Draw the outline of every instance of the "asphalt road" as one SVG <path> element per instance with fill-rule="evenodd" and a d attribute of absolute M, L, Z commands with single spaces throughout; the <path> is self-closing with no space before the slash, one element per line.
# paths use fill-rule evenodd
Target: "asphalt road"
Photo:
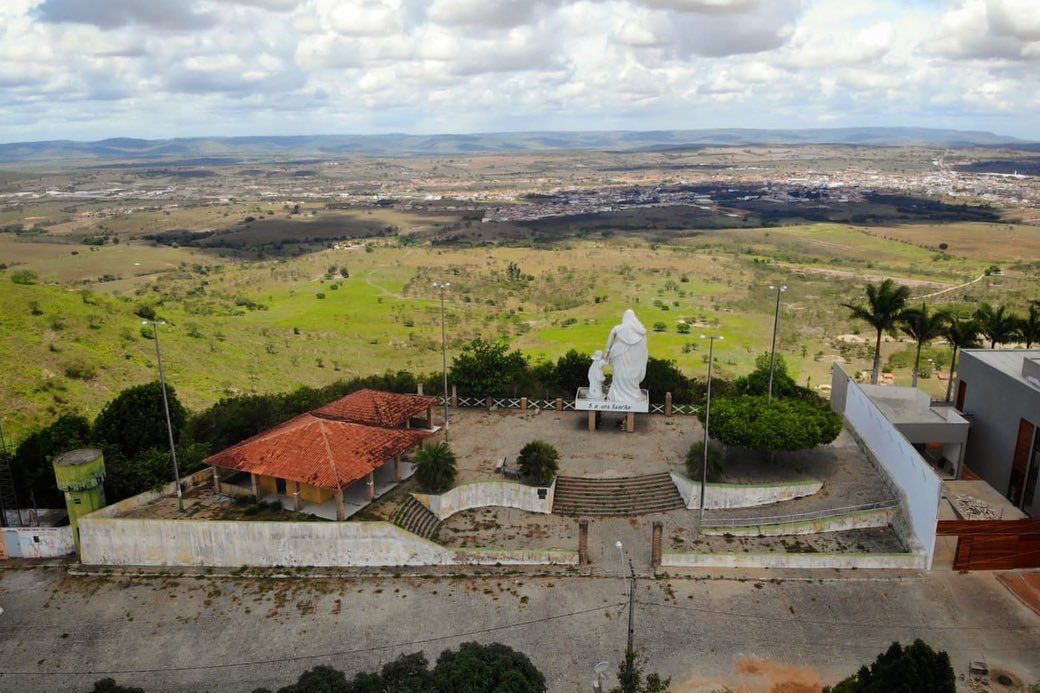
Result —
<path fill-rule="evenodd" d="M 311 666 L 327 663 L 348 672 L 377 667 L 401 653 L 422 650 L 432 659 L 442 650 L 468 640 L 500 641 L 527 653 L 550 680 L 552 691 L 590 691 L 595 662 L 609 660 L 613 672 L 625 646 L 627 586 L 618 578 L 547 577 L 290 579 L 74 577 L 58 569 L 0 570 L 0 691 L 86 691 L 103 675 L 153 691 L 243 691 L 283 685 Z M 673 678 L 673 691 L 706 691 L 723 684 L 735 691 L 767 691 L 780 682 L 791 692 L 808 691 L 854 671 L 893 641 L 920 638 L 950 652 L 956 671 L 965 672 L 968 660 L 981 658 L 1030 682 L 1040 680 L 1040 617 L 1022 605 L 989 574 L 934 573 L 925 577 L 867 580 L 851 571 L 845 579 L 772 581 L 721 579 L 640 580 L 635 615 L 637 648 L 648 657 L 651 667 Z"/>

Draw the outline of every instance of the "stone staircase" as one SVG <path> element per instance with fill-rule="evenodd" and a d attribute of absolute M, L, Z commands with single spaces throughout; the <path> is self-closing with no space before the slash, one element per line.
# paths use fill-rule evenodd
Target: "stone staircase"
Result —
<path fill-rule="evenodd" d="M 552 513 L 566 515 L 582 515 L 601 516 L 646 514 L 685 508 L 684 503 L 670 475 L 666 473 L 614 478 L 592 478 L 557 476 Z"/>
<path fill-rule="evenodd" d="M 409 495 L 408 500 L 400 505 L 393 519 L 394 524 L 425 539 L 432 539 L 436 536 L 441 524 L 440 520 L 413 496 Z"/>

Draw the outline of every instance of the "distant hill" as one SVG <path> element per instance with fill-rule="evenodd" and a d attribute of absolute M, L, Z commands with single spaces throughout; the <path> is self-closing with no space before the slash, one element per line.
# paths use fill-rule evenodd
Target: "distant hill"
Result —
<path fill-rule="evenodd" d="M 453 155 L 558 150 L 664 151 L 715 145 L 774 144 L 778 145 L 823 144 L 890 146 L 923 144 L 942 146 L 1015 146 L 1029 144 L 1024 141 L 987 132 L 921 128 L 868 127 L 800 130 L 726 129 L 641 131 L 510 132 L 504 133 L 417 135 L 405 134 L 217 137 L 180 138 L 159 140 L 115 138 L 91 142 L 64 140 L 0 144 L 0 163 L 23 163 L 61 160 L 118 161 L 215 158 L 248 160 L 290 157 L 331 157 L 349 155 L 391 156 L 396 155 Z"/>

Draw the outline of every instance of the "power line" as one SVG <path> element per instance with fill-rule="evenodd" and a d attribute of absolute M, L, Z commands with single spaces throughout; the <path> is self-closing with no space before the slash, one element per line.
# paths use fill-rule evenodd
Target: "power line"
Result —
<path fill-rule="evenodd" d="M 316 654 L 288 656 L 275 658 L 213 664 L 140 669 L 102 670 L 22 671 L 0 671 L 0 675 L 36 676 L 89 675 L 141 674 L 222 669 L 228 668 L 338 657 L 414 646 L 444 640 L 475 636 L 529 625 L 533 625 L 627 606 L 625 601 L 582 610 L 464 632 L 435 636 L 404 642 Z"/>

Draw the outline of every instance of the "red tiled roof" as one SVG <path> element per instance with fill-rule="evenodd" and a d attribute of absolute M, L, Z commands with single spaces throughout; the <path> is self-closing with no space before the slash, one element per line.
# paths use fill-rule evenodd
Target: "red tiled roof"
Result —
<path fill-rule="evenodd" d="M 437 403 L 437 399 L 433 397 L 392 393 L 369 389 L 363 389 L 332 402 L 313 411 L 314 415 L 319 417 L 385 428 L 403 428 L 411 418 L 421 414 Z"/>
<path fill-rule="evenodd" d="M 414 446 L 431 434 L 422 430 L 410 429 L 388 429 L 319 417 L 308 413 L 299 416 L 233 446 L 204 460 L 204 464 L 298 482 L 317 487 L 331 489 L 343 488 L 363 478 L 398 454 Z"/>

